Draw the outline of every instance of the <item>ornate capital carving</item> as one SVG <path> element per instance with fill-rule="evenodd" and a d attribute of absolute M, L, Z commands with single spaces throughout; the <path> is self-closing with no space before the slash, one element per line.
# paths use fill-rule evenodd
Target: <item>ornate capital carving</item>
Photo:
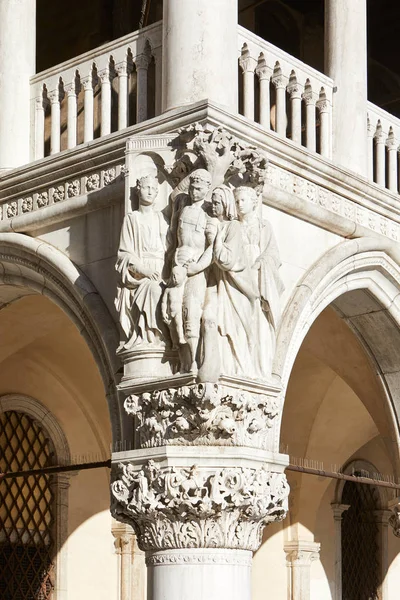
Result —
<path fill-rule="evenodd" d="M 64 95 L 60 89 L 61 88 L 58 88 L 49 92 L 48 93 L 48 100 L 49 98 L 51 104 L 59 104 L 64 96 Z"/>
<path fill-rule="evenodd" d="M 320 98 L 316 103 L 316 105 L 320 113 L 327 113 L 330 111 L 331 105 L 330 101 L 326 98 Z"/>
<path fill-rule="evenodd" d="M 243 73 L 250 72 L 254 72 L 257 65 L 257 60 L 251 56 L 250 52 L 246 43 L 243 46 L 241 56 L 239 60 L 239 64 L 242 69 Z"/>
<path fill-rule="evenodd" d="M 393 533 L 396 537 L 400 537 L 400 499 L 396 498 L 395 500 L 389 503 L 389 507 L 392 513 L 393 514 L 389 517 L 388 524 L 392 527 Z"/>
<path fill-rule="evenodd" d="M 302 540 L 294 540 L 285 544 L 284 549 L 286 556 L 287 563 L 290 565 L 303 566 L 305 567 L 310 566 L 313 561 L 319 559 L 320 547 L 320 543 Z"/>
<path fill-rule="evenodd" d="M 219 469 L 194 465 L 189 468 L 161 467 L 151 460 L 139 470 L 131 462 L 119 463 L 117 477 L 112 484 L 112 511 L 115 517 L 132 525 L 138 536 L 139 547 L 144 550 L 159 550 L 175 548 L 227 548 L 249 550 L 255 550 L 260 546 L 263 527 L 270 522 L 283 519 L 287 513 L 289 488 L 284 474 L 269 471 L 264 467 L 256 469 L 236 467 Z"/>
<path fill-rule="evenodd" d="M 94 78 L 92 74 L 90 74 L 90 75 L 86 77 L 81 79 L 81 83 L 83 87 L 85 92 L 88 91 L 93 91 L 94 85 Z"/>
<path fill-rule="evenodd" d="M 81 87 L 77 80 L 75 78 L 75 81 L 68 83 L 64 85 L 64 90 L 68 97 L 73 97 L 75 98 L 79 92 Z"/>
<path fill-rule="evenodd" d="M 151 56 L 148 54 L 141 54 L 137 56 L 136 56 L 134 60 L 135 65 L 137 70 L 143 69 L 147 70 L 151 62 Z"/>
<path fill-rule="evenodd" d="M 114 74 L 109 67 L 106 67 L 98 72 L 98 76 L 102 84 L 109 83 L 112 81 Z"/>
<path fill-rule="evenodd" d="M 303 93 L 302 94 L 302 98 L 307 106 L 309 105 L 313 105 L 315 106 L 317 98 L 316 94 L 312 92 L 312 90 L 310 87 L 306 87 Z"/>
<path fill-rule="evenodd" d="M 287 87 L 287 90 L 291 97 L 291 99 L 300 99 L 302 98 L 302 94 L 303 86 L 297 82 L 298 81 L 294 78 L 293 78 L 289 80 L 289 83 Z"/>
<path fill-rule="evenodd" d="M 333 513 L 335 522 L 336 521 L 341 521 L 342 519 L 343 512 L 344 512 L 350 508 L 350 505 L 336 503 L 332 503 L 331 506 Z"/>
<path fill-rule="evenodd" d="M 264 55 L 261 52 L 255 71 L 260 80 L 264 80 L 265 79 L 269 80 L 271 78 L 273 71 L 273 69 L 267 65 Z"/>
<path fill-rule="evenodd" d="M 157 390 L 127 397 L 124 404 L 125 409 L 128 414 L 136 417 L 139 440 L 138 446 L 142 448 L 173 444 L 178 445 L 230 445 L 266 448 L 269 431 L 279 413 L 280 403 L 276 396 L 271 396 L 261 393 L 251 392 L 210 383 L 202 383 L 179 387 Z"/>

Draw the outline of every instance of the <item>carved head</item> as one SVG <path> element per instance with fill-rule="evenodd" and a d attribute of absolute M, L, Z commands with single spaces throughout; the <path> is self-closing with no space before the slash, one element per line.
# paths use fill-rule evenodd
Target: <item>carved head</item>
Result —
<path fill-rule="evenodd" d="M 153 175 L 149 174 L 144 176 L 137 180 L 137 188 L 139 199 L 139 203 L 145 205 L 152 205 L 157 197 L 158 191 L 158 183 L 157 178 Z"/>
<path fill-rule="evenodd" d="M 196 169 L 189 177 L 189 195 L 192 201 L 196 203 L 197 202 L 204 201 L 208 193 L 211 186 L 211 174 L 207 170 L 203 169 Z"/>
<path fill-rule="evenodd" d="M 172 270 L 171 276 L 171 280 L 172 284 L 174 287 L 178 287 L 182 285 L 185 281 L 187 277 L 187 271 L 186 267 L 179 265 L 175 265 Z"/>
<path fill-rule="evenodd" d="M 239 219 L 255 211 L 257 207 L 258 201 L 258 197 L 256 192 L 254 188 L 249 187 L 245 186 L 239 186 L 234 191 L 234 195 Z"/>
<path fill-rule="evenodd" d="M 220 220 L 233 220 L 237 218 L 237 213 L 236 209 L 235 200 L 231 189 L 224 185 L 221 185 L 214 188 L 211 199 L 212 205 L 212 215 Z"/>

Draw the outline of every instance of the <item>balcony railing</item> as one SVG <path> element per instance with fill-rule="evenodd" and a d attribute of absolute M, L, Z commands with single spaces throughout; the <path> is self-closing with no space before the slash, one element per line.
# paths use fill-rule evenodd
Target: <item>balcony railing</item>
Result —
<path fill-rule="evenodd" d="M 160 22 L 104 45 L 96 49 L 37 74 L 31 80 L 31 97 L 34 113 L 33 125 L 31 135 L 32 158 L 38 159 L 84 143 L 142 121 L 159 113 L 161 105 L 161 50 L 162 28 Z"/>
<path fill-rule="evenodd" d="M 400 119 L 399 119 L 373 104 L 368 101 L 368 117 L 367 121 L 368 133 L 368 173 L 371 180 L 395 193 L 399 193 L 399 163 Z"/>
<path fill-rule="evenodd" d="M 240 105 L 239 110 L 245 117 L 260 123 L 264 128 L 274 130 L 277 134 L 324 156 L 331 157 L 332 149 L 331 111 L 332 105 L 333 81 L 329 78 L 240 26 L 238 30 L 239 52 L 239 62 L 242 72 L 242 76 L 239 91 Z"/>

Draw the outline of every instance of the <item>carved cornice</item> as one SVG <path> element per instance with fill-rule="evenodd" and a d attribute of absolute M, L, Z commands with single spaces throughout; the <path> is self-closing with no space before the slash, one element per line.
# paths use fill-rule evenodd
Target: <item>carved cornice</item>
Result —
<path fill-rule="evenodd" d="M 210 383 L 200 383 L 142 393 L 137 395 L 132 394 L 126 398 L 124 405 L 127 414 L 135 417 L 137 421 L 138 447 L 145 448 L 172 444 L 177 445 L 228 445 L 267 448 L 269 433 L 280 410 L 280 401 L 274 396 L 237 389 Z"/>
<path fill-rule="evenodd" d="M 140 548 L 149 551 L 177 548 L 223 548 L 255 550 L 260 546 L 263 527 L 270 522 L 284 519 L 287 511 L 289 488 L 284 474 L 269 471 L 264 467 L 256 469 L 246 468 L 202 468 L 195 465 L 189 468 L 160 467 L 150 460 L 139 471 L 131 462 L 119 463 L 116 480 L 112 483 L 112 512 L 115 517 L 133 526 L 137 534 Z"/>

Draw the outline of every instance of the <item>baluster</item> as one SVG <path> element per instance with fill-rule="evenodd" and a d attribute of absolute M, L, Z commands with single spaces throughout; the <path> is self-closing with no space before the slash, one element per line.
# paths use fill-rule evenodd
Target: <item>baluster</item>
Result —
<path fill-rule="evenodd" d="M 259 57 L 257 66 L 255 72 L 259 78 L 260 90 L 260 113 L 259 118 L 261 126 L 267 129 L 270 129 L 270 81 L 272 73 L 272 68 L 267 66 L 264 54 L 262 52 Z"/>
<path fill-rule="evenodd" d="M 61 131 L 60 110 L 60 103 L 62 98 L 60 90 L 60 86 L 58 86 L 57 89 L 51 91 L 48 95 L 51 105 L 51 134 L 50 155 L 60 152 Z"/>
<path fill-rule="evenodd" d="M 94 80 L 93 75 L 91 72 L 89 76 L 81 80 L 84 90 L 84 142 L 92 141 L 94 137 L 94 97 L 93 93 L 94 89 Z"/>
<path fill-rule="evenodd" d="M 44 90 L 42 90 L 41 95 L 35 99 L 35 159 L 40 159 L 44 157 L 44 151 L 45 117 L 45 109 L 48 104 L 48 100 L 44 96 Z"/>
<path fill-rule="evenodd" d="M 291 133 L 292 141 L 298 144 L 301 144 L 301 107 L 302 91 L 302 87 L 297 81 L 296 74 L 292 71 L 289 80 L 288 91 L 290 95 L 291 107 Z"/>
<path fill-rule="evenodd" d="M 162 110 L 162 46 L 153 49 L 153 53 L 155 64 L 155 115 L 157 116 L 161 114 Z"/>
<path fill-rule="evenodd" d="M 374 128 L 371 123 L 368 115 L 367 120 L 367 142 L 368 146 L 367 148 L 368 170 L 368 178 L 373 182 L 374 170 L 374 161 L 373 157 L 374 139 Z"/>
<path fill-rule="evenodd" d="M 397 193 L 398 189 L 398 142 L 395 137 L 392 127 L 390 127 L 389 133 L 387 141 L 388 153 L 388 186 L 390 191 Z"/>
<path fill-rule="evenodd" d="M 128 61 L 125 59 L 116 65 L 116 70 L 118 77 L 118 131 L 127 127 L 129 122 L 128 111 L 128 78 L 129 74 Z"/>
<path fill-rule="evenodd" d="M 385 186 L 385 150 L 386 134 L 383 132 L 382 127 L 380 120 L 378 120 L 377 129 L 375 134 L 376 154 L 376 183 L 382 186 Z"/>
<path fill-rule="evenodd" d="M 279 64 L 277 61 L 272 78 L 272 83 L 274 84 L 276 91 L 276 132 L 283 137 L 286 137 L 287 118 L 286 113 L 286 88 L 288 79 L 282 72 Z"/>
<path fill-rule="evenodd" d="M 316 104 L 319 111 L 320 119 L 320 154 L 323 156 L 330 157 L 330 101 L 325 97 L 320 97 Z"/>
<path fill-rule="evenodd" d="M 69 149 L 74 148 L 77 144 L 77 96 L 79 92 L 80 87 L 78 83 L 76 76 L 73 82 L 66 85 L 64 89 L 67 94 L 67 148 Z"/>
<path fill-rule="evenodd" d="M 148 107 L 147 98 L 147 94 L 148 68 L 151 61 L 151 57 L 148 53 L 139 55 L 135 58 L 135 62 L 137 77 L 137 94 L 136 117 L 136 123 L 144 122 L 147 118 L 147 111 Z"/>
<path fill-rule="evenodd" d="M 308 84 L 306 81 L 305 89 L 302 95 L 306 108 L 306 146 L 308 150 L 315 152 L 316 150 L 316 94 L 312 92 L 312 88 L 308 80 Z"/>
<path fill-rule="evenodd" d="M 243 74 L 243 92 L 244 112 L 244 116 L 254 121 L 255 114 L 254 93 L 254 75 L 257 62 L 254 58 L 251 57 L 247 44 L 244 44 L 242 50 L 242 54 L 239 60 L 240 67 L 242 68 Z"/>
<path fill-rule="evenodd" d="M 111 85 L 112 75 L 109 66 L 105 68 L 98 72 L 98 76 L 101 82 L 101 136 L 108 135 L 111 131 Z"/>

